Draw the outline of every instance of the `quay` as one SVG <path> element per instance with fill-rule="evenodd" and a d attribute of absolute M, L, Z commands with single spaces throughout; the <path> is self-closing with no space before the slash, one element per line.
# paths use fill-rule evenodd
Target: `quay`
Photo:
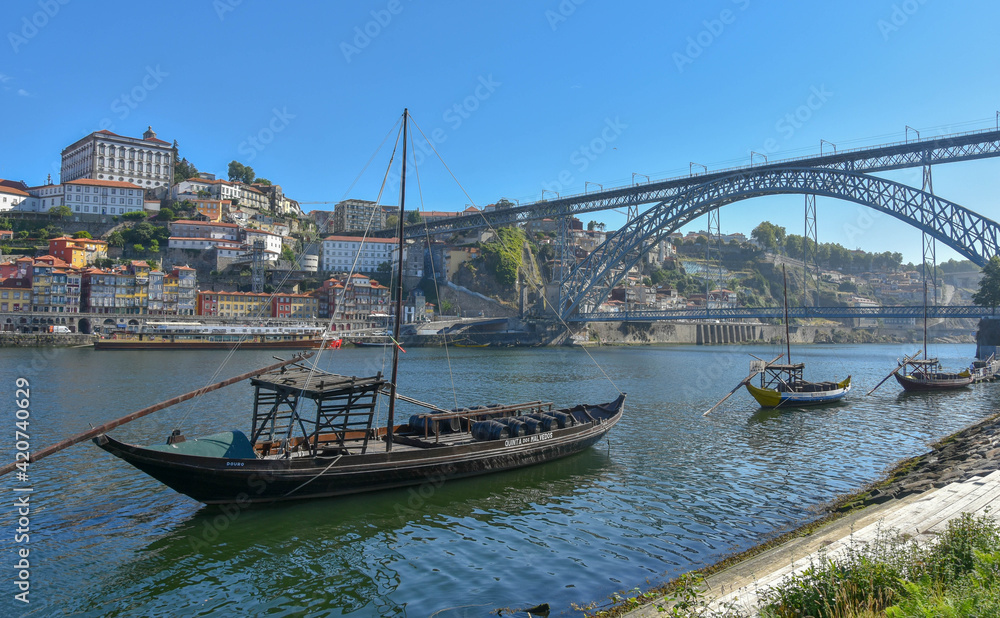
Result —
<path fill-rule="evenodd" d="M 832 507 L 824 523 L 810 525 L 783 535 L 776 546 L 765 544 L 703 570 L 706 575 L 704 592 L 710 600 L 709 608 L 722 616 L 731 609 L 752 616 L 758 615 L 760 594 L 825 559 L 836 561 L 847 554 L 849 548 L 868 542 L 885 532 L 896 531 L 922 545 L 928 543 L 947 528 L 948 522 L 964 514 L 1000 516 L 1000 413 L 934 444 L 930 452 L 903 462 L 886 479 L 861 493 L 841 501 Z M 631 618 L 650 618 L 664 615 L 657 609 L 668 601 L 660 596 L 653 602 L 623 614 Z"/>

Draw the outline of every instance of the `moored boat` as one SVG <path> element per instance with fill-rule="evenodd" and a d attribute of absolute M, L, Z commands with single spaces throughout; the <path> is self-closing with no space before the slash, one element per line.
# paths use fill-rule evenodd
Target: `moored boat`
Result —
<path fill-rule="evenodd" d="M 94 346 L 96 350 L 193 350 L 240 349 L 244 350 L 263 349 L 297 349 L 340 348 L 341 340 L 333 334 L 317 327 L 297 326 L 266 326 L 210 325 L 195 323 L 150 322 L 131 331 L 118 331 L 95 341 Z"/>
<path fill-rule="evenodd" d="M 751 372 L 760 373 L 760 386 L 755 386 L 747 380 L 746 389 L 762 407 L 791 407 L 823 404 L 838 401 L 848 393 L 851 387 L 851 375 L 838 382 L 809 382 L 803 379 L 804 364 L 767 364 L 762 361 L 751 361 Z"/>
<path fill-rule="evenodd" d="M 367 377 L 347 376 L 322 371 L 298 357 L 238 378 L 249 379 L 255 393 L 249 435 L 237 430 L 188 440 L 176 429 L 164 445 L 148 446 L 128 445 L 107 435 L 108 429 L 223 385 L 214 385 L 151 407 L 71 439 L 67 444 L 90 438 L 102 448 L 177 491 L 207 504 L 244 504 L 336 496 L 443 481 L 539 464 L 577 453 L 599 441 L 622 417 L 625 394 L 620 392 L 611 402 L 556 408 L 553 403 L 538 401 L 447 410 L 400 394 L 396 388 L 402 308 L 407 130 L 408 118 L 404 110 L 402 136 L 403 147 L 393 332 L 378 333 L 374 341 L 386 341 L 393 349 L 391 377 L 387 380 L 380 374 Z M 398 403 L 416 407 L 406 423 L 395 424 Z M 385 421 L 375 420 L 380 396 L 389 397 Z"/>
<path fill-rule="evenodd" d="M 408 423 L 392 427 L 372 425 L 378 398 L 389 385 L 380 375 L 360 378 L 331 374 L 298 364 L 250 379 L 256 391 L 250 435 L 236 430 L 188 440 L 175 431 L 166 444 L 147 446 L 124 444 L 103 433 L 93 439 L 98 446 L 183 494 L 209 504 L 271 502 L 346 495 L 502 471 L 553 460 L 582 451 L 602 438 L 619 420 L 623 410 L 624 394 L 610 403 L 555 409 L 551 403 L 537 402 L 456 410 L 436 409 L 412 415 Z M 400 400 L 427 406 L 402 396 Z"/>
<path fill-rule="evenodd" d="M 937 357 L 929 359 L 905 359 L 894 375 L 898 383 L 907 391 L 934 391 L 958 389 L 968 386 L 973 383 L 973 375 L 969 369 L 965 369 L 960 372 L 944 372 Z"/>

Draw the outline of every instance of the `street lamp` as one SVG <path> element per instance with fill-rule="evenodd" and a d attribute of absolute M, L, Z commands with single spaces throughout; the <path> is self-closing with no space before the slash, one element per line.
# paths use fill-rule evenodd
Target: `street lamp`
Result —
<path fill-rule="evenodd" d="M 909 131 L 913 131 L 917 136 L 918 141 L 920 139 L 920 135 L 919 131 L 907 125 L 905 127 L 904 141 L 908 144 L 908 135 Z"/>
<path fill-rule="evenodd" d="M 751 151 L 751 160 L 750 165 L 753 166 L 753 157 L 755 154 L 763 158 L 766 165 L 768 161 L 766 155 L 753 151 Z"/>
<path fill-rule="evenodd" d="M 828 140 L 821 139 L 820 141 L 821 157 L 823 153 L 823 144 L 825 143 L 830 145 L 834 148 L 833 149 L 834 154 L 836 154 L 836 145 L 831 142 L 827 141 Z"/>
<path fill-rule="evenodd" d="M 544 195 L 546 191 L 554 193 L 557 197 L 558 200 L 560 198 L 560 194 L 557 192 L 552 190 L 544 189 L 543 190 L 541 196 L 541 200 L 543 201 L 545 200 Z"/>
<path fill-rule="evenodd" d="M 689 162 L 689 176 L 693 176 L 693 167 L 696 166 L 703 168 L 705 174 L 706 172 L 707 174 L 707 166 L 697 163 L 693 162 Z"/>
<path fill-rule="evenodd" d="M 589 184 L 593 184 L 599 187 L 602 192 L 603 190 L 603 185 L 601 184 L 588 181 L 585 181 L 585 193 L 587 193 L 587 189 Z"/>
<path fill-rule="evenodd" d="M 632 184 L 635 185 L 635 177 L 637 176 L 641 176 L 646 178 L 648 185 L 651 181 L 649 176 L 644 174 L 633 172 L 632 175 Z"/>

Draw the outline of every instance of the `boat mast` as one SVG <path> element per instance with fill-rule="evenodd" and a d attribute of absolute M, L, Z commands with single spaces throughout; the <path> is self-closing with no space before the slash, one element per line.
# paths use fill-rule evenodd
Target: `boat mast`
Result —
<path fill-rule="evenodd" d="M 393 335 L 393 356 L 392 363 L 386 439 L 386 451 L 390 452 L 392 448 L 399 354 L 399 343 L 401 326 L 403 285 L 403 269 L 405 198 L 405 180 L 407 156 L 407 139 L 408 109 L 404 108 L 403 119 L 403 141 L 400 204 L 398 220 L 398 247 L 395 312 Z"/>
<path fill-rule="evenodd" d="M 784 300 L 784 321 L 786 345 L 786 354 L 787 362 L 791 365 L 790 345 L 789 328 L 788 305 L 787 282 L 787 278 L 785 264 L 782 264 L 783 276 Z"/>
<path fill-rule="evenodd" d="M 925 360 L 928 359 L 927 350 L 927 292 L 926 269 L 926 263 L 924 269 L 925 274 L 923 278 L 923 356 Z"/>

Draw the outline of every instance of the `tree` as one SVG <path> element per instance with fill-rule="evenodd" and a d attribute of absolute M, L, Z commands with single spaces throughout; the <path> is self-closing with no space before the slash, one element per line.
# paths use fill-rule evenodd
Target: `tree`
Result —
<path fill-rule="evenodd" d="M 121 248 L 123 248 L 125 244 L 125 240 L 123 235 L 121 231 L 116 230 L 110 233 L 107 238 L 107 241 L 109 245 Z"/>
<path fill-rule="evenodd" d="M 262 178 L 258 177 L 253 181 L 257 184 L 265 185 L 270 187 L 273 183 L 269 180 L 265 178 Z"/>
<path fill-rule="evenodd" d="M 144 253 L 146 251 L 145 247 L 141 244 L 136 243 L 132 245 L 132 248 L 135 253 L 140 255 Z"/>
<path fill-rule="evenodd" d="M 175 220 L 176 216 L 174 212 L 171 208 L 167 207 L 162 207 L 159 212 L 157 219 L 163 221 L 170 221 Z"/>
<path fill-rule="evenodd" d="M 82 230 L 74 233 L 73 238 L 80 239 L 93 239 L 92 235 L 88 231 Z"/>
<path fill-rule="evenodd" d="M 1000 257 L 994 256 L 987 263 L 983 269 L 983 275 L 980 281 L 979 290 L 973 295 L 972 299 L 975 304 L 985 307 L 990 307 L 992 312 L 995 313 L 995 308 L 1000 302 Z"/>
<path fill-rule="evenodd" d="M 247 184 L 253 183 L 255 179 L 255 175 L 252 167 L 243 165 L 234 159 L 228 166 L 228 177 L 230 181 L 237 182 L 241 182 Z"/>
<path fill-rule="evenodd" d="M 69 207 L 65 205 L 61 205 L 50 209 L 49 213 L 57 216 L 60 218 L 64 218 L 68 216 L 72 215 L 72 211 Z"/>
<path fill-rule="evenodd" d="M 752 230 L 751 237 L 754 239 L 767 250 L 778 251 L 784 244 L 786 233 L 785 228 L 781 226 L 777 226 L 769 222 L 765 221 Z"/>
<path fill-rule="evenodd" d="M 198 176 L 199 170 L 185 158 L 182 159 L 179 159 L 175 165 L 174 180 L 174 185 L 188 179 Z"/>
<path fill-rule="evenodd" d="M 386 219 L 386 228 L 395 229 L 398 225 L 399 221 L 399 217 L 396 215 L 389 215 Z"/>
<path fill-rule="evenodd" d="M 415 210 L 408 212 L 406 219 L 408 224 L 419 224 L 422 220 L 421 216 L 419 212 Z"/>

